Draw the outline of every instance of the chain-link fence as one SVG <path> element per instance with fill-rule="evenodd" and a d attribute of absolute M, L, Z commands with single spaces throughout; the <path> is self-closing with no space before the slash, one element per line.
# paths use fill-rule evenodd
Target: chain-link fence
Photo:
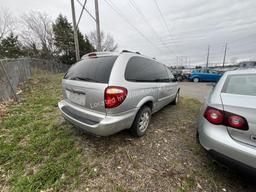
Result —
<path fill-rule="evenodd" d="M 20 59 L 8 59 L 0 60 L 0 101 L 4 101 L 13 98 L 13 99 L 17 99 L 17 88 L 19 84 L 25 81 L 38 71 L 47 71 L 47 73 L 62 73 L 66 72 L 69 68 L 70 66 L 59 63 L 55 61 L 30 58 L 22 58 Z"/>

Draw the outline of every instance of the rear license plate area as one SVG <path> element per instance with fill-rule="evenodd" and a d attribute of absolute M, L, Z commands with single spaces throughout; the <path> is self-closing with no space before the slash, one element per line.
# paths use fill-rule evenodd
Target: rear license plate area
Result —
<path fill-rule="evenodd" d="M 66 89 L 66 94 L 68 99 L 73 103 L 84 106 L 86 103 L 86 98 L 85 93 L 80 93 L 74 92 L 67 90 Z"/>

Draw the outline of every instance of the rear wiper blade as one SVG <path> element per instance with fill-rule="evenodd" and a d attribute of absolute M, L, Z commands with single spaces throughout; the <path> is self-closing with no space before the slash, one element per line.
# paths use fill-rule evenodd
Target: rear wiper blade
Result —
<path fill-rule="evenodd" d="M 99 82 L 95 80 L 90 78 L 74 77 L 73 77 L 69 79 L 72 80 L 77 80 L 84 81 L 95 82 Z"/>

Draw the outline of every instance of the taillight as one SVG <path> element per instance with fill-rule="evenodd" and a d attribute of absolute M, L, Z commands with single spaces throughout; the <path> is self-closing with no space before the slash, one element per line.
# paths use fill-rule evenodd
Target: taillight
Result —
<path fill-rule="evenodd" d="M 210 122 L 214 124 L 220 124 L 222 123 L 224 119 L 224 115 L 223 112 L 217 109 L 211 107 L 207 107 L 207 108 L 204 115 L 206 119 Z"/>
<path fill-rule="evenodd" d="M 110 86 L 105 89 L 105 108 L 114 108 L 120 105 L 124 101 L 126 97 L 128 92 L 126 88 L 115 86 Z"/>
<path fill-rule="evenodd" d="M 247 121 L 244 117 L 228 112 L 211 107 L 207 107 L 206 112 L 205 110 L 204 116 L 210 123 L 219 125 L 220 124 L 230 127 L 242 130 L 248 130 L 248 125 Z"/>
<path fill-rule="evenodd" d="M 229 113 L 225 113 L 228 114 L 225 116 L 227 116 L 226 120 L 226 124 L 231 127 L 243 130 L 248 130 L 248 124 L 245 118 L 242 117 L 234 114 Z"/>

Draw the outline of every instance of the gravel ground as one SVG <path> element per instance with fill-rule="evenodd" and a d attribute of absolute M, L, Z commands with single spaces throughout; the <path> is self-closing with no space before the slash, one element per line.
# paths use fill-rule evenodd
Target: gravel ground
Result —
<path fill-rule="evenodd" d="M 183 96 L 193 98 L 198 100 L 202 102 L 203 102 L 205 98 L 209 95 L 213 88 L 210 84 L 211 83 L 203 83 L 185 82 L 181 82 L 179 83 L 181 90 L 181 96 Z"/>

